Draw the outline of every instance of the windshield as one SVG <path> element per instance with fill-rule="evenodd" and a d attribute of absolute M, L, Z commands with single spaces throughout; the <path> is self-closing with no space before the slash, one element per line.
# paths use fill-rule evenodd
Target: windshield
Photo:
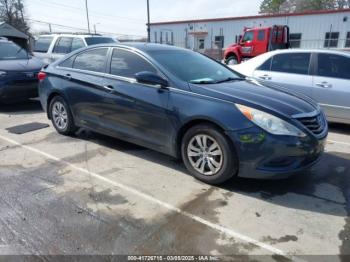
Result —
<path fill-rule="evenodd" d="M 116 41 L 111 38 L 107 37 L 89 37 L 85 38 L 87 45 L 94 45 L 101 44 L 112 43 L 116 43 Z"/>
<path fill-rule="evenodd" d="M 219 63 L 201 54 L 195 52 L 184 50 L 170 50 L 162 51 L 156 50 L 158 51 L 149 51 L 150 55 L 160 64 L 169 71 L 180 79 L 187 82 L 191 83 L 204 84 L 210 84 L 223 82 L 237 79 L 241 79 L 242 76 L 237 73 L 235 73 Z"/>
<path fill-rule="evenodd" d="M 7 60 L 24 59 L 28 59 L 28 55 L 26 51 L 24 49 L 13 43 L 0 43 L 0 60 Z"/>

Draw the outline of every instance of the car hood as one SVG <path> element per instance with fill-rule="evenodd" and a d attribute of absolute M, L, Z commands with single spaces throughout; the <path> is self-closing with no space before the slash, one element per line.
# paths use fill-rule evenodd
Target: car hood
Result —
<path fill-rule="evenodd" d="M 29 59 L 11 60 L 0 60 L 0 70 L 3 71 L 39 71 L 44 65 L 41 60 L 38 59 L 34 57 L 30 57 Z"/>
<path fill-rule="evenodd" d="M 246 81 L 238 81 L 220 84 L 204 85 L 190 84 L 191 90 L 196 93 L 244 105 L 249 106 L 269 112 L 275 115 L 278 114 L 287 117 L 293 117 L 300 115 L 308 114 L 320 111 L 320 107 L 311 98 L 287 90 L 280 86 L 259 82 L 256 80 L 250 79 Z"/>

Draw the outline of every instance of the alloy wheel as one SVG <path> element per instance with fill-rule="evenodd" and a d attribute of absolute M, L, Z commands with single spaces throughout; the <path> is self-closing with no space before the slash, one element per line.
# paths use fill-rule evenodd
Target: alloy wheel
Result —
<path fill-rule="evenodd" d="M 207 176 L 213 176 L 217 174 L 221 169 L 223 165 L 223 152 L 218 142 L 212 137 L 204 134 L 200 134 L 193 137 L 188 144 L 187 149 L 187 155 L 190 163 L 195 170 L 201 174 Z"/>
<path fill-rule="evenodd" d="M 57 101 L 53 104 L 52 109 L 52 117 L 55 124 L 57 128 L 61 130 L 65 130 L 67 128 L 68 124 L 68 116 L 67 111 L 64 105 L 64 104 L 59 101 Z"/>

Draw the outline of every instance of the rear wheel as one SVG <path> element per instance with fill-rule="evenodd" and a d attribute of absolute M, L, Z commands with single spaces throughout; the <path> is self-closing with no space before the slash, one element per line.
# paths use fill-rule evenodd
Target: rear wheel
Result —
<path fill-rule="evenodd" d="M 69 107 L 63 98 L 59 96 L 56 96 L 51 100 L 49 108 L 50 111 L 49 111 L 53 125 L 57 131 L 59 133 L 63 135 L 73 135 L 77 128 L 74 123 L 74 121 L 70 110 Z"/>
<path fill-rule="evenodd" d="M 226 64 L 229 65 L 234 65 L 238 64 L 238 60 L 237 56 L 233 55 L 229 57 L 226 59 Z"/>
<path fill-rule="evenodd" d="M 186 167 L 193 176 L 206 183 L 213 184 L 219 184 L 228 180 L 237 174 L 238 170 L 238 163 L 237 156 L 233 147 L 228 139 L 223 132 L 214 126 L 208 125 L 199 125 L 188 130 L 183 139 L 181 149 L 182 153 L 182 157 Z"/>

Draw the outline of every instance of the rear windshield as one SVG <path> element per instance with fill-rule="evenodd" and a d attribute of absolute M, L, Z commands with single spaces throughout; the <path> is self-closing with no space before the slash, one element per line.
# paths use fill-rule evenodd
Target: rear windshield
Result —
<path fill-rule="evenodd" d="M 85 38 L 87 45 L 93 45 L 102 44 L 111 43 L 115 43 L 116 41 L 111 38 L 107 37 L 89 37 Z"/>
<path fill-rule="evenodd" d="M 46 53 L 48 50 L 50 46 L 53 39 L 53 37 L 40 37 L 39 39 L 35 41 L 34 52 L 39 52 Z"/>
<path fill-rule="evenodd" d="M 17 45 L 13 43 L 0 43 L 0 60 L 7 60 L 24 59 L 28 59 L 28 54 L 24 49 Z"/>

